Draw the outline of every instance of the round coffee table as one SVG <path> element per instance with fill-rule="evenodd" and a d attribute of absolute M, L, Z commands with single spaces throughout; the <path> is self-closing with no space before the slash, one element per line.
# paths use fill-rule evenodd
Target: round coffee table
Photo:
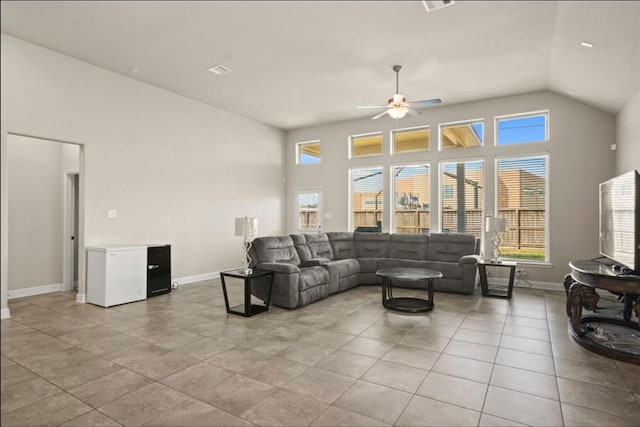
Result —
<path fill-rule="evenodd" d="M 434 301 L 433 280 L 443 277 L 441 272 L 429 269 L 413 268 L 391 268 L 378 270 L 375 274 L 382 279 L 382 303 L 384 307 L 398 311 L 415 313 L 418 312 L 427 312 L 432 310 L 434 306 Z M 394 281 L 419 282 L 427 283 L 428 299 L 424 299 L 411 297 L 400 297 L 394 298 L 393 293 L 392 284 Z"/>

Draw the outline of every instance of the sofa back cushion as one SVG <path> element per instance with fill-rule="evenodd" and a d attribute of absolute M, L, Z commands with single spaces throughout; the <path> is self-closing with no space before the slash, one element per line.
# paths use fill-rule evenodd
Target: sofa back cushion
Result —
<path fill-rule="evenodd" d="M 354 232 L 328 232 L 327 234 L 332 250 L 335 259 L 357 258 L 357 255 L 354 240 Z"/>
<path fill-rule="evenodd" d="M 358 258 L 387 258 L 389 255 L 390 233 L 370 233 L 354 232 L 354 239 Z"/>
<path fill-rule="evenodd" d="M 310 249 L 307 244 L 305 234 L 293 234 L 289 237 L 291 237 L 295 248 L 297 252 L 302 263 L 312 258 Z"/>
<path fill-rule="evenodd" d="M 457 233 L 448 234 L 440 233 L 432 233 L 429 235 L 428 254 L 428 260 L 435 261 L 457 262 L 463 255 L 478 254 L 479 245 L 476 242 L 477 238 L 471 234 Z"/>
<path fill-rule="evenodd" d="M 413 234 L 392 234 L 391 236 L 389 248 L 389 258 L 415 260 L 427 260 L 429 236 L 427 235 Z"/>
<path fill-rule="evenodd" d="M 292 234 L 291 237 L 302 263 L 314 258 L 325 258 L 330 260 L 334 259 L 332 248 L 327 235 L 324 233 L 317 233 L 313 234 Z"/>
<path fill-rule="evenodd" d="M 300 264 L 300 259 L 293 242 L 292 236 L 270 236 L 268 237 L 261 237 L 254 239 L 253 244 L 254 252 L 258 259 L 257 262 L 261 263 L 272 262 L 280 262 L 298 265 Z"/>

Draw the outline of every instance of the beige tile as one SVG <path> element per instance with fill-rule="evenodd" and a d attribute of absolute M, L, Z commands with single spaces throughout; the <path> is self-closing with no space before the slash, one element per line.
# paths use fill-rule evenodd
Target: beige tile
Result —
<path fill-rule="evenodd" d="M 94 427 L 118 427 L 122 425 L 120 424 L 100 412 L 96 410 L 92 410 L 81 415 L 61 425 L 64 427 L 85 427 L 89 426 Z"/>
<path fill-rule="evenodd" d="M 410 393 L 414 393 L 427 375 L 427 371 L 397 363 L 381 360 L 376 363 L 373 367 L 362 376 L 362 379 L 377 384 L 382 385 Z"/>
<path fill-rule="evenodd" d="M 493 333 L 501 334 L 504 327 L 504 323 L 500 322 L 481 321 L 481 320 L 466 319 L 461 323 L 460 327 L 468 330 L 472 330 Z"/>
<path fill-rule="evenodd" d="M 78 345 L 79 347 L 96 355 L 103 355 L 115 352 L 123 349 L 141 344 L 141 340 L 133 337 L 122 334 L 110 336 L 94 340 L 86 340 Z"/>
<path fill-rule="evenodd" d="M 218 353 L 212 357 L 206 360 L 206 362 L 234 372 L 241 373 L 254 366 L 258 362 L 266 360 L 270 358 L 268 354 L 248 349 L 232 348 L 233 349 Z"/>
<path fill-rule="evenodd" d="M 545 341 L 550 341 L 549 331 L 545 329 L 541 329 L 535 328 L 519 325 L 511 324 L 506 324 L 502 333 L 505 335 L 510 335 L 520 337 L 533 339 Z"/>
<path fill-rule="evenodd" d="M 400 343 L 404 345 L 416 347 L 432 351 L 441 352 L 446 347 L 450 340 L 449 338 L 443 338 L 436 335 L 417 332 L 412 331 L 403 337 Z"/>
<path fill-rule="evenodd" d="M 39 377 L 36 377 L 12 384 L 1 386 L 0 401 L 1 399 L 0 411 L 3 413 L 13 411 L 31 404 L 39 400 L 57 393 L 62 392 L 59 388 Z"/>
<path fill-rule="evenodd" d="M 501 388 L 490 385 L 483 410 L 483 413 L 533 426 L 562 426 L 563 424 L 559 401 L 544 398 Z"/>
<path fill-rule="evenodd" d="M 359 378 L 376 363 L 377 359 L 365 356 L 338 350 L 327 356 L 317 363 L 315 366 L 321 368 L 352 377 Z"/>
<path fill-rule="evenodd" d="M 387 351 L 393 347 L 392 343 L 361 337 L 356 337 L 339 348 L 340 350 L 372 357 L 379 358 L 383 356 Z"/>
<path fill-rule="evenodd" d="M 3 365 L 0 369 L 0 383 L 2 387 L 4 387 L 27 380 L 32 379 L 37 377 L 34 373 L 30 371 L 19 365 L 13 363 L 9 365 Z"/>
<path fill-rule="evenodd" d="M 488 386 L 485 384 L 447 375 L 430 372 L 416 393 L 422 396 L 453 404 L 477 411 L 481 411 L 484 401 Z"/>
<path fill-rule="evenodd" d="M 495 362 L 496 365 L 503 365 L 551 375 L 555 374 L 554 362 L 552 357 L 508 349 L 500 348 L 498 351 Z"/>
<path fill-rule="evenodd" d="M 455 334 L 458 329 L 457 327 L 442 325 L 430 322 L 422 322 L 413 329 L 412 328 L 411 332 L 423 333 L 444 338 L 452 338 Z"/>
<path fill-rule="evenodd" d="M 231 372 L 207 363 L 198 363 L 175 373 L 161 380 L 162 383 L 189 395 L 198 397 L 217 384 L 235 375 Z"/>
<path fill-rule="evenodd" d="M 7 357 L 3 355 L 0 355 L 0 367 L 11 366 L 9 365 L 14 365 L 16 364 L 14 361 Z"/>
<path fill-rule="evenodd" d="M 503 335 L 500 343 L 500 347 L 519 351 L 531 353 L 548 356 L 552 356 L 551 349 L 551 345 L 548 341 L 544 341 L 507 335 Z"/>
<path fill-rule="evenodd" d="M 274 386 L 237 374 L 198 394 L 200 399 L 212 405 L 238 416 L 253 407 L 258 403 L 277 390 Z"/>
<path fill-rule="evenodd" d="M 640 416 L 640 406 L 631 393 L 619 389 L 600 386 L 593 384 L 561 378 L 557 378 L 561 402 L 584 407 L 618 416 L 638 419 Z"/>
<path fill-rule="evenodd" d="M 200 361 L 173 351 L 170 351 L 139 361 L 130 364 L 128 368 L 147 377 L 157 380 L 165 377 L 199 362 Z"/>
<path fill-rule="evenodd" d="M 94 407 L 99 407 L 129 393 L 151 384 L 151 380 L 143 376 L 126 369 L 120 369 L 120 370 L 110 374 L 73 388 L 69 390 L 71 394 Z"/>
<path fill-rule="evenodd" d="M 34 331 L 35 332 L 26 333 L 2 340 L 2 351 L 4 355 L 15 360 L 20 359 L 27 359 L 36 355 L 40 355 L 46 353 L 50 354 L 70 349 L 72 345 L 56 338 Z"/>
<path fill-rule="evenodd" d="M 442 354 L 441 356 L 433 366 L 432 371 L 448 375 L 456 376 L 462 378 L 483 383 L 488 383 L 489 381 L 493 365 L 489 363 L 480 361 L 446 354 Z"/>
<path fill-rule="evenodd" d="M 414 396 L 409 403 L 397 422 L 396 426 L 477 426 L 480 416 L 480 412 L 473 411 L 469 409 L 419 396 Z"/>
<path fill-rule="evenodd" d="M 293 344 L 295 340 L 291 338 L 287 338 L 276 335 L 264 335 L 246 341 L 240 344 L 241 347 L 250 349 L 271 355 L 273 355 L 287 348 Z"/>
<path fill-rule="evenodd" d="M 462 341 L 493 346 L 497 347 L 500 342 L 501 335 L 499 334 L 488 332 L 484 332 L 475 330 L 471 330 L 460 328 L 452 338 L 456 340 Z"/>
<path fill-rule="evenodd" d="M 640 394 L 640 365 L 631 364 L 619 361 L 615 361 L 615 365 L 616 365 L 620 373 L 626 381 L 629 388 L 633 393 Z"/>
<path fill-rule="evenodd" d="M 539 319 L 526 317 L 514 316 L 507 316 L 506 320 L 505 325 L 516 325 L 547 330 L 548 326 L 547 320 L 543 319 Z"/>
<path fill-rule="evenodd" d="M 483 361 L 493 363 L 495 360 L 498 349 L 497 347 L 486 345 L 454 340 L 450 341 L 444 351 L 444 353 Z"/>
<path fill-rule="evenodd" d="M 66 390 L 117 371 L 121 368 L 113 363 L 97 357 L 92 357 L 91 359 L 80 362 L 75 365 L 56 370 L 52 372 L 47 372 L 41 374 L 45 379 Z"/>
<path fill-rule="evenodd" d="M 235 347 L 233 344 L 210 338 L 201 338 L 199 340 L 176 349 L 175 351 L 177 352 L 199 360 L 205 360 L 217 354 Z"/>
<path fill-rule="evenodd" d="M 368 328 L 364 331 L 359 334 L 360 338 L 361 337 L 369 338 L 393 343 L 399 343 L 404 337 L 408 332 L 401 330 L 395 328 L 387 327 L 376 324 Z"/>
<path fill-rule="evenodd" d="M 309 365 L 313 365 L 335 351 L 333 348 L 317 346 L 306 343 L 297 342 L 276 354 L 277 356 L 300 363 Z"/>
<path fill-rule="evenodd" d="M 369 323 L 362 323 L 354 321 L 343 320 L 339 320 L 328 325 L 323 328 L 325 329 L 336 332 L 353 335 L 357 335 L 359 334 L 371 326 Z"/>
<path fill-rule="evenodd" d="M 338 348 L 350 341 L 354 338 L 354 335 L 335 332 L 321 329 L 306 338 L 302 339 L 302 342 L 324 347 Z"/>
<path fill-rule="evenodd" d="M 618 388 L 629 391 L 627 384 L 614 363 L 598 364 L 580 362 L 564 359 L 556 358 L 555 363 L 557 375 L 559 377 L 591 383 L 598 385 Z"/>
<path fill-rule="evenodd" d="M 327 409 L 328 405 L 313 399 L 285 390 L 280 390 L 270 395 L 251 409 L 242 414 L 242 417 L 254 423 L 266 426 L 308 426 L 322 413 Z"/>
<path fill-rule="evenodd" d="M 466 319 L 486 321 L 504 323 L 507 315 L 503 313 L 490 313 L 482 312 L 472 311 L 467 314 Z"/>
<path fill-rule="evenodd" d="M 92 408 L 70 395 L 64 392 L 60 392 L 42 399 L 3 415 L 2 422 L 2 426 L 36 426 L 40 425 L 53 426 L 61 424 L 75 418 L 84 413 L 89 412 Z"/>
<path fill-rule="evenodd" d="M 139 426 L 159 417 L 173 412 L 180 409 L 189 399 L 189 397 L 164 385 L 157 383 L 153 383 L 126 395 L 99 408 L 101 412 L 123 425 L 132 426 Z"/>
<path fill-rule="evenodd" d="M 346 376 L 322 369 L 314 368 L 313 367 L 301 374 L 284 386 L 287 390 L 307 396 L 326 403 L 331 404 L 347 390 L 356 380 L 355 378 Z"/>
<path fill-rule="evenodd" d="M 625 418 L 611 414 L 573 405 L 562 403 L 561 406 L 565 426 L 569 427 L 573 426 L 578 427 L 583 427 L 594 426 L 592 427 L 607 426 L 611 427 L 618 426 L 638 426 L 638 419 Z"/>
<path fill-rule="evenodd" d="M 521 424 L 514 421 L 501 418 L 497 417 L 484 413 L 483 413 L 480 418 L 479 422 L 478 427 L 503 427 L 522 426 L 526 426 L 523 424 Z"/>
<path fill-rule="evenodd" d="M 598 363 L 604 360 L 610 362 L 612 361 L 598 354 L 584 348 L 572 340 L 560 342 L 551 342 L 554 357 L 588 363 Z"/>
<path fill-rule="evenodd" d="M 256 362 L 254 365 L 243 371 L 243 375 L 247 376 L 260 381 L 280 387 L 307 370 L 310 366 L 275 356 L 265 360 Z"/>
<path fill-rule="evenodd" d="M 156 427 L 169 427 L 180 426 L 199 427 L 220 426 L 224 427 L 239 426 L 252 426 L 253 424 L 238 417 L 212 406 L 194 399 L 190 399 L 169 413 L 160 415 L 150 421 L 145 425 Z"/>
<path fill-rule="evenodd" d="M 428 350 L 397 344 L 385 354 L 382 359 L 385 360 L 425 370 L 430 370 L 440 355 L 440 353 Z"/>
<path fill-rule="evenodd" d="M 555 400 L 559 399 L 558 394 L 558 390 L 555 376 L 499 365 L 495 365 L 491 378 L 490 384 L 496 386 Z"/>
<path fill-rule="evenodd" d="M 340 408 L 331 405 L 327 410 L 314 421 L 311 425 L 315 427 L 359 427 L 382 426 L 388 426 L 390 425 L 374 419 Z"/>
<path fill-rule="evenodd" d="M 153 357 L 167 352 L 168 350 L 154 345 L 140 342 L 142 343 L 126 348 L 101 356 L 102 357 L 115 363 L 127 367 L 132 366 L 138 363 L 143 362 Z"/>
<path fill-rule="evenodd" d="M 336 406 L 365 416 L 376 419 L 389 424 L 393 424 L 398 418 L 411 398 L 412 394 L 360 380 L 359 380 L 333 404 Z"/>

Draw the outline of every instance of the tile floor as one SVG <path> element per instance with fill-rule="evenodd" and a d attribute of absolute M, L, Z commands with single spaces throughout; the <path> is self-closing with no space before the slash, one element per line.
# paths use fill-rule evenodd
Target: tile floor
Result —
<path fill-rule="evenodd" d="M 170 294 L 107 309 L 74 302 L 75 293 L 55 293 L 9 301 L 12 318 L 1 322 L 1 425 L 6 426 L 138 426 L 239 426 L 243 425 L 348 426 L 468 426 L 537 425 L 543 426 L 640 425 L 640 365 L 620 363 L 584 350 L 568 338 L 564 293 L 517 288 L 511 301 L 473 296 L 436 293 L 433 313 L 408 316 L 381 308 L 379 286 L 360 287 L 297 310 L 272 309 L 249 319 L 226 314 L 219 280 L 185 286 Z M 241 285 L 231 285 L 232 297 L 240 301 Z"/>

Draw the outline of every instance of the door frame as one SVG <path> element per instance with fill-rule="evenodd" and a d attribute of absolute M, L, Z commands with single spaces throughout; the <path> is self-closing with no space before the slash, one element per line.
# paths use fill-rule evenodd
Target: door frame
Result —
<path fill-rule="evenodd" d="M 294 188 L 293 193 L 293 227 L 294 233 L 299 234 L 305 232 L 309 233 L 312 230 L 299 230 L 298 226 L 299 224 L 299 214 L 298 207 L 299 195 L 304 194 L 319 194 L 319 201 L 317 211 L 318 232 L 324 231 L 324 188 L 319 186 L 317 187 L 310 187 Z"/>
<path fill-rule="evenodd" d="M 63 291 L 73 291 L 76 287 L 74 281 L 74 272 L 77 267 L 74 252 L 75 245 L 78 241 L 79 236 L 74 235 L 75 225 L 75 211 L 80 209 L 75 200 L 76 186 L 75 176 L 78 176 L 78 186 L 80 179 L 80 171 L 76 169 L 65 171 L 64 178 L 64 193 L 63 236 Z"/>

